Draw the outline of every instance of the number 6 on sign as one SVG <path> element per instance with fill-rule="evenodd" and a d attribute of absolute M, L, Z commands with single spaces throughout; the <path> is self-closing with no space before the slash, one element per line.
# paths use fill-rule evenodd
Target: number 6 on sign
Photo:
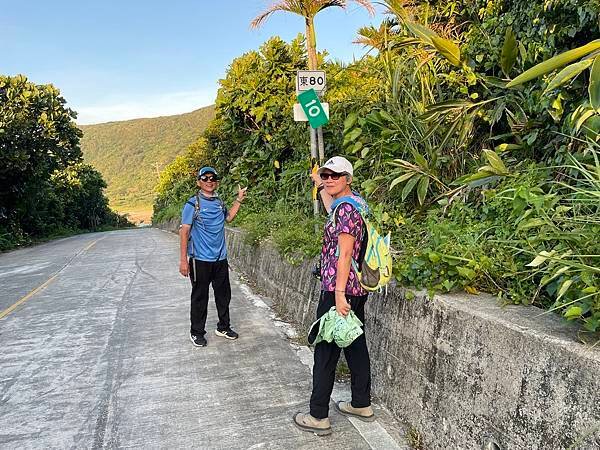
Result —
<path fill-rule="evenodd" d="M 322 106 L 314 89 L 310 89 L 302 93 L 297 96 L 299 102 L 303 110 L 306 115 L 310 125 L 313 128 L 318 128 L 328 123 L 328 118 L 324 111 Z"/>

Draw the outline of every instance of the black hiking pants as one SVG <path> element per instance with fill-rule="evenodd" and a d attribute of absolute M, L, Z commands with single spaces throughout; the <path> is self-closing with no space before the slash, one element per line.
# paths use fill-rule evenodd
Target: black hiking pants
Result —
<path fill-rule="evenodd" d="M 191 323 L 190 333 L 197 336 L 204 336 L 206 332 L 205 328 L 207 316 L 207 311 L 209 296 L 209 285 L 212 284 L 218 316 L 217 330 L 224 331 L 230 327 L 229 306 L 231 298 L 231 290 L 229 278 L 229 269 L 227 260 L 211 262 L 190 259 L 189 262 L 190 271 L 189 276 L 192 286 L 190 319 Z"/>
<path fill-rule="evenodd" d="M 336 368 L 341 350 L 334 342 L 328 343 L 323 341 L 316 345 L 314 351 L 313 388 L 310 403 L 310 414 L 314 417 L 320 419 L 328 417 L 330 399 L 334 384 Z M 370 406 L 371 402 L 370 394 L 371 386 L 370 361 L 365 335 L 364 333 L 350 345 L 343 350 L 351 375 L 352 406 L 356 408 Z M 322 291 L 317 310 L 317 319 L 329 311 L 330 307 L 335 306 L 335 292 Z M 364 323 L 364 306 L 368 295 L 358 297 L 346 295 L 346 298 L 357 317 Z"/>

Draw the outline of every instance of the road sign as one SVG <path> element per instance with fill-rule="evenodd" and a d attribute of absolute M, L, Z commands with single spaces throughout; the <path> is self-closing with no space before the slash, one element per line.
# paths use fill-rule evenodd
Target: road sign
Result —
<path fill-rule="evenodd" d="M 298 95 L 297 97 L 300 104 L 305 113 L 311 127 L 316 129 L 328 123 L 329 119 L 325 113 L 322 105 L 314 89 L 310 89 Z"/>
<path fill-rule="evenodd" d="M 299 103 L 295 103 L 293 107 L 294 121 L 299 122 L 306 122 L 309 120 L 308 119 L 304 111 Z M 322 103 L 321 104 L 321 105 L 327 117 L 329 118 L 329 104 L 326 102 Z"/>
<path fill-rule="evenodd" d="M 296 90 L 297 94 L 308 90 L 313 89 L 317 92 L 320 93 L 326 89 L 326 78 L 325 71 L 319 70 L 298 70 L 296 80 Z"/>

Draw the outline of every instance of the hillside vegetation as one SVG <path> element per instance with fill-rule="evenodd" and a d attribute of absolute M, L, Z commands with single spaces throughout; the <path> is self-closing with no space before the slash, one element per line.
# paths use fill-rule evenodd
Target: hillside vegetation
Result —
<path fill-rule="evenodd" d="M 209 106 L 185 114 L 145 119 L 141 119 L 82 126 L 83 135 L 81 146 L 85 162 L 93 166 L 100 171 L 108 186 L 106 191 L 111 207 L 123 213 L 135 213 L 136 211 L 151 210 L 153 198 L 153 190 L 158 181 L 158 173 L 179 155 L 191 144 L 197 140 L 214 116 L 214 106 Z"/>
<path fill-rule="evenodd" d="M 328 88 L 323 98 L 330 104 L 331 122 L 324 127 L 325 157 L 343 154 L 354 164 L 353 186 L 369 201 L 373 221 L 383 230 L 392 232 L 395 279 L 403 286 L 435 292 L 464 291 L 473 294 L 483 291 L 496 295 L 502 302 L 537 305 L 580 323 L 582 339 L 600 331 L 600 143 L 600 31 L 598 27 L 599 0 L 529 1 L 415 1 L 383 0 L 387 8 L 386 20 L 377 28 L 366 26 L 358 30 L 356 41 L 371 49 L 370 55 L 346 65 L 319 55 L 319 67 L 327 71 Z M 295 99 L 294 81 L 297 69 L 308 65 L 303 36 L 288 43 L 275 36 L 259 48 L 234 59 L 221 82 L 216 101 L 216 117 L 199 142 L 164 171 L 154 206 L 154 221 L 177 216 L 186 197 L 194 188 L 194 169 L 207 162 L 225 175 L 219 193 L 230 203 L 239 184 L 248 187 L 248 195 L 235 223 L 247 229 L 254 243 L 268 237 L 292 260 L 319 253 L 321 237 L 313 231 L 308 133 L 306 124 L 294 123 L 290 112 Z"/>

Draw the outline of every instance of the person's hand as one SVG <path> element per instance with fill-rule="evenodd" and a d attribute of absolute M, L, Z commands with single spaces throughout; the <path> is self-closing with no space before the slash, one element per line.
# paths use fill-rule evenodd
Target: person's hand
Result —
<path fill-rule="evenodd" d="M 246 195 L 247 187 L 243 188 L 238 184 L 238 189 L 237 200 L 241 203 L 244 199 Z"/>
<path fill-rule="evenodd" d="M 344 292 L 339 291 L 335 291 L 335 302 L 336 310 L 341 316 L 346 317 L 351 309 L 351 306 L 346 299 Z"/>
<path fill-rule="evenodd" d="M 189 265 L 187 261 L 183 260 L 180 261 L 179 271 L 182 276 L 187 277 L 189 274 Z"/>
<path fill-rule="evenodd" d="M 320 177 L 317 173 L 318 168 L 317 166 L 317 170 L 313 171 L 311 171 L 311 175 L 310 173 L 311 178 L 317 187 L 318 186 L 322 184 L 322 181 Z"/>

